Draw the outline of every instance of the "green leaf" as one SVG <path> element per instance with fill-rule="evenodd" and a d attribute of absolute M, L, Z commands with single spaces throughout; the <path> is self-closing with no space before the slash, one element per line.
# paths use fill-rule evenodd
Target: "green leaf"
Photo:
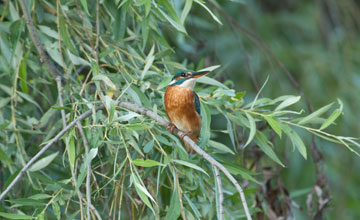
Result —
<path fill-rule="evenodd" d="M 183 10 L 181 14 L 180 19 L 181 23 L 184 25 L 185 20 L 189 12 L 190 12 L 193 1 L 194 0 L 186 0 Z"/>
<path fill-rule="evenodd" d="M 275 111 L 278 111 L 285 108 L 298 102 L 301 98 L 301 96 L 288 96 L 287 99 L 286 99 L 279 104 L 275 109 Z"/>
<path fill-rule="evenodd" d="M 154 140 L 149 141 L 146 145 L 145 145 L 143 149 L 145 153 L 148 153 L 153 149 L 154 145 Z"/>
<path fill-rule="evenodd" d="M 305 159 L 307 159 L 307 156 L 306 147 L 301 139 L 297 133 L 292 129 L 286 134 L 290 137 L 290 138 L 293 144 L 301 154 L 304 158 Z"/>
<path fill-rule="evenodd" d="M 92 148 L 86 157 L 84 162 L 82 164 L 80 168 L 80 174 L 78 176 L 77 183 L 75 187 L 75 191 L 73 192 L 77 192 L 77 191 L 83 182 L 85 178 L 87 172 L 87 167 L 96 156 L 98 152 L 98 148 Z"/>
<path fill-rule="evenodd" d="M 145 159 L 135 159 L 137 160 L 133 160 L 132 163 L 137 166 L 146 167 L 161 166 L 165 166 L 165 165 L 157 161 L 156 161 L 149 159 L 143 160 Z"/>
<path fill-rule="evenodd" d="M 106 75 L 98 74 L 99 75 L 95 75 L 92 79 L 94 81 L 102 81 L 105 85 L 114 90 L 117 90 L 116 86 Z"/>
<path fill-rule="evenodd" d="M 256 179 L 251 176 L 251 172 L 248 171 L 237 166 L 236 167 L 232 165 L 224 164 L 224 165 L 228 171 L 234 175 L 240 175 L 245 179 L 247 179 L 258 184 L 262 184 L 260 183 L 256 180 Z"/>
<path fill-rule="evenodd" d="M 25 199 L 21 198 L 23 199 L 6 200 L 9 202 L 13 204 L 15 204 L 13 205 L 17 207 L 24 206 L 42 206 L 46 204 L 44 203 L 34 199 Z"/>
<path fill-rule="evenodd" d="M 52 207 L 55 215 L 57 219 L 61 219 L 61 213 L 60 208 L 57 202 L 55 200 L 52 204 Z"/>
<path fill-rule="evenodd" d="M 16 214 L 8 213 L 0 212 L 0 216 L 8 219 L 14 219 L 18 220 L 23 219 L 34 219 L 34 217 L 26 215 Z"/>
<path fill-rule="evenodd" d="M 175 20 L 173 19 L 169 16 L 162 10 L 159 8 L 157 8 L 157 9 L 166 20 L 176 29 L 181 32 L 185 34 L 187 34 L 185 27 L 183 26 L 179 19 Z M 166 2 L 168 1 L 164 1 L 162 2 Z"/>
<path fill-rule="evenodd" d="M 198 83 L 202 83 L 215 86 L 220 87 L 225 89 L 229 89 L 229 88 L 220 82 L 214 79 L 207 76 L 203 76 L 199 78 L 197 78 L 197 81 Z"/>
<path fill-rule="evenodd" d="M 343 110 L 343 104 L 341 100 L 339 98 L 338 100 L 340 107 L 332 112 L 332 113 L 326 121 L 321 125 L 320 130 L 324 129 L 328 127 L 330 125 L 342 114 Z"/>
<path fill-rule="evenodd" d="M 69 33 L 67 25 L 66 27 L 66 22 L 65 18 L 61 17 L 60 18 L 60 33 L 61 39 L 64 43 L 67 49 L 68 48 L 73 54 L 78 55 L 78 52 L 74 46 L 71 40 L 70 34 Z"/>
<path fill-rule="evenodd" d="M 186 166 L 191 168 L 202 172 L 208 176 L 209 176 L 206 172 L 205 170 L 204 170 L 200 167 L 196 165 L 186 161 L 178 160 L 174 160 L 172 161 L 178 164 Z"/>
<path fill-rule="evenodd" d="M 282 131 L 279 124 L 281 122 L 279 122 L 275 119 L 269 116 L 264 116 L 265 119 L 271 127 L 279 136 L 281 138 Z"/>
<path fill-rule="evenodd" d="M 244 144 L 244 148 L 252 141 L 256 133 L 256 124 L 254 119 L 251 115 L 246 112 L 245 113 L 249 122 L 249 125 L 250 131 L 248 139 L 245 145 Z"/>
<path fill-rule="evenodd" d="M 56 152 L 39 160 L 32 165 L 29 169 L 30 172 L 34 172 L 42 169 L 49 165 L 57 156 L 59 152 Z"/>
<path fill-rule="evenodd" d="M 23 98 L 29 102 L 33 104 L 37 107 L 38 107 L 38 108 L 42 113 L 43 111 L 40 105 L 29 95 L 25 93 L 18 91 L 17 90 L 18 95 L 19 95 Z"/>
<path fill-rule="evenodd" d="M 268 141 L 266 137 L 262 132 L 258 131 L 256 132 L 255 141 L 256 143 L 264 153 L 268 156 L 274 161 L 281 165 L 281 166 L 285 167 L 286 166 L 282 163 L 273 150 L 270 145 L 272 143 Z"/>
<path fill-rule="evenodd" d="M 24 94 L 29 94 L 29 91 L 27 83 L 27 65 L 24 59 L 22 59 L 20 66 L 19 73 L 19 77 L 21 80 L 21 88 L 22 92 L 26 93 Z"/>
<path fill-rule="evenodd" d="M 333 104 L 334 103 L 329 104 L 321 108 L 316 111 L 305 117 L 297 123 L 299 124 L 303 124 L 307 123 L 313 119 L 317 118 L 318 117 L 329 110 Z"/>
<path fill-rule="evenodd" d="M 209 8 L 204 4 L 200 1 L 198 0 L 194 0 L 197 4 L 201 5 L 204 9 L 208 11 L 208 12 L 212 17 L 215 21 L 221 25 L 222 25 L 222 22 L 216 17 L 218 16 L 215 16 Z"/>
<path fill-rule="evenodd" d="M 153 45 L 148 55 L 145 60 L 145 65 L 143 71 L 142 71 L 140 79 L 143 80 L 145 75 L 153 63 L 153 62 L 155 58 L 154 54 L 155 46 L 156 45 Z"/>
<path fill-rule="evenodd" d="M 81 4 L 85 10 L 88 15 L 89 17 L 90 15 L 90 14 L 88 10 L 87 0 L 80 0 Z"/>
<path fill-rule="evenodd" d="M 201 214 L 195 205 L 188 196 L 187 194 L 184 194 L 184 198 L 185 198 L 187 202 L 190 206 L 193 211 L 198 219 L 201 219 L 202 215 Z"/>
<path fill-rule="evenodd" d="M 4 151 L 0 148 L 0 161 L 5 162 L 9 165 L 13 163 L 13 161 L 8 157 Z"/>
<path fill-rule="evenodd" d="M 176 185 L 174 185 L 174 188 L 176 189 L 173 190 L 170 202 L 170 206 L 167 212 L 165 219 L 168 220 L 177 220 L 180 215 L 181 211 L 180 200 L 178 194 Z"/>
<path fill-rule="evenodd" d="M 215 148 L 226 153 L 230 153 L 234 155 L 236 154 L 230 149 L 230 148 L 223 144 L 212 140 L 209 140 L 208 143 L 211 147 Z"/>
<path fill-rule="evenodd" d="M 198 145 L 202 148 L 204 148 L 206 144 L 207 144 L 210 138 L 211 130 L 210 132 L 211 116 L 210 111 L 208 106 L 202 102 L 201 103 L 201 126 L 200 137 L 200 141 Z"/>

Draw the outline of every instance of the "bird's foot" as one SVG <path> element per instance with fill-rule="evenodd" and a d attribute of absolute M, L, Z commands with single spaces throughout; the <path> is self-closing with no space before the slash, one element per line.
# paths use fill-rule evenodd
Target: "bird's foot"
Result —
<path fill-rule="evenodd" d="M 170 131 L 173 135 L 174 132 L 174 129 L 177 127 L 173 124 L 169 124 L 171 125 L 167 125 L 167 129 L 170 130 Z"/>
<path fill-rule="evenodd" d="M 186 132 L 188 133 L 183 133 L 180 137 L 182 141 L 186 135 L 187 136 L 188 136 L 190 132 Z"/>

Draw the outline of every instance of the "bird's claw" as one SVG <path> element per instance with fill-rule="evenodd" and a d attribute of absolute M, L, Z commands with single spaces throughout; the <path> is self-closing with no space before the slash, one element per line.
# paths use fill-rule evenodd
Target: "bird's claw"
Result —
<path fill-rule="evenodd" d="M 174 132 L 174 129 L 177 127 L 173 124 L 169 125 L 167 125 L 167 129 L 170 130 L 170 131 L 173 135 Z"/>
<path fill-rule="evenodd" d="M 181 140 L 185 139 L 183 138 L 189 134 L 190 133 L 184 133 L 180 136 Z"/>

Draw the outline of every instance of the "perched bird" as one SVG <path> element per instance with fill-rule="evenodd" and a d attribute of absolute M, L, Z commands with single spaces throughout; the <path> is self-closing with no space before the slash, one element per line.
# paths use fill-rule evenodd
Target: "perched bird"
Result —
<path fill-rule="evenodd" d="M 187 70 L 176 73 L 169 84 L 166 90 L 164 97 L 165 110 L 169 120 L 172 124 L 169 128 L 172 132 L 175 127 L 184 132 L 197 144 L 198 137 L 200 133 L 201 128 L 200 105 L 200 101 L 198 96 L 193 90 L 195 85 L 196 79 L 208 73 L 210 71 L 203 71 L 197 72 Z M 185 143 L 188 152 L 193 153 L 192 148 Z M 182 140 L 184 137 L 182 135 Z"/>

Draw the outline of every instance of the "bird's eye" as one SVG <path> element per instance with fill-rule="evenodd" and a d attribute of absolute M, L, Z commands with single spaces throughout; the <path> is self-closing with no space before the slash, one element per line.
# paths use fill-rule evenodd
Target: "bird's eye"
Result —
<path fill-rule="evenodd" d="M 181 74 L 182 77 L 185 77 L 186 75 L 183 71 Z"/>

